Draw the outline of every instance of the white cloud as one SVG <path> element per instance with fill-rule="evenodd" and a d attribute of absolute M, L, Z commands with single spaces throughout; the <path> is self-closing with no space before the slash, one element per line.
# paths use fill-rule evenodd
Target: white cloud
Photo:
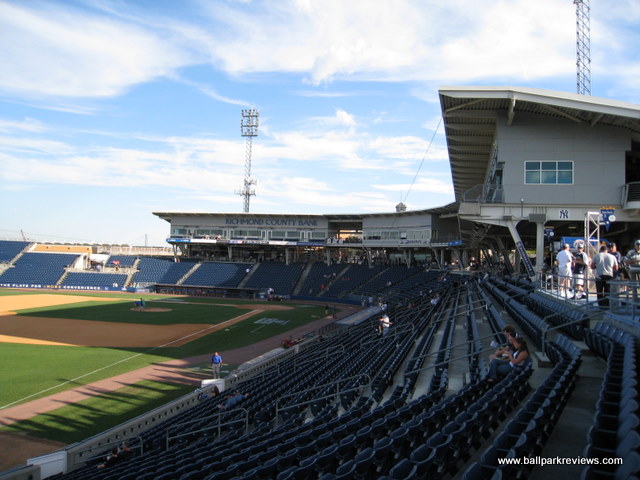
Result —
<path fill-rule="evenodd" d="M 111 19 L 102 18 L 50 3 L 4 3 L 0 4 L 0 61 L 0 91 L 21 95 L 73 97 L 101 97 L 118 95 L 134 85 L 168 75 L 176 69 L 189 63 L 193 60 L 186 50 L 154 33 L 134 25 Z"/>
<path fill-rule="evenodd" d="M 450 182 L 446 182 L 436 178 L 426 177 L 420 177 L 413 185 L 409 184 L 381 184 L 373 185 L 374 188 L 385 191 L 390 191 L 406 193 L 410 192 L 425 192 L 434 193 L 453 194 L 453 187 Z"/>
<path fill-rule="evenodd" d="M 379 1 L 373 5 L 368 0 L 308 2 L 290 0 L 276 3 L 254 3 L 251 9 L 211 6 L 208 11 L 210 17 L 221 24 L 221 31 L 210 46 L 214 63 L 235 74 L 262 72 L 296 72 L 308 74 L 309 82 L 319 86 L 336 78 L 377 81 L 405 81 L 409 80 L 457 82 L 488 78 L 504 77 L 516 79 L 533 79 L 568 73 L 574 69 L 575 22 L 573 6 L 552 0 L 541 0 L 533 4 L 527 0 L 480 2 L 457 0 L 438 2 Z"/>
<path fill-rule="evenodd" d="M 31 118 L 26 118 L 21 121 L 12 120 L 0 119 L 0 132 L 6 133 L 11 132 L 16 132 L 20 131 L 29 132 L 43 132 L 46 128 L 43 123 L 35 119 Z"/>

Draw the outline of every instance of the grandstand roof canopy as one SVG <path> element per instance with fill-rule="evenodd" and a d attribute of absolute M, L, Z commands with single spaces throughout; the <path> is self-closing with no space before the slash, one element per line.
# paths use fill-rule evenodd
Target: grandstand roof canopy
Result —
<path fill-rule="evenodd" d="M 640 137 L 640 105 L 570 93 L 518 87 L 440 87 L 439 94 L 447 141 L 456 200 L 461 200 L 463 193 L 477 185 L 482 184 L 489 165 L 493 148 L 497 121 L 499 117 L 507 119 L 507 125 L 511 125 L 519 113 L 531 113 L 544 117 L 557 119 L 562 118 L 592 127 L 597 124 L 629 129 Z"/>
<path fill-rule="evenodd" d="M 459 204 L 454 202 L 443 206 L 419 210 L 411 210 L 399 212 L 348 214 L 285 214 L 263 213 L 222 213 L 218 212 L 204 213 L 176 212 L 153 212 L 153 215 L 170 222 L 171 218 L 179 216 L 198 218 L 199 217 L 206 217 L 214 215 L 221 216 L 246 217 L 258 217 L 262 216 L 275 217 L 293 217 L 291 216 L 306 218 L 324 218 L 329 220 L 343 223 L 348 222 L 356 222 L 360 221 L 364 218 L 371 217 L 393 216 L 398 215 L 407 216 L 427 214 L 440 215 L 457 214 Z"/>

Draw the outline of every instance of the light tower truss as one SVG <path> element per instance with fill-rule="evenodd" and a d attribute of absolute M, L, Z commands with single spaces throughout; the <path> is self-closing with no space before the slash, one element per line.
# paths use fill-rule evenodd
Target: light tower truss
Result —
<path fill-rule="evenodd" d="M 241 120 L 241 136 L 246 137 L 245 168 L 245 173 L 243 186 L 237 193 L 244 198 L 244 213 L 249 213 L 250 201 L 250 197 L 255 195 L 255 189 L 252 187 L 258 182 L 251 177 L 252 138 L 258 136 L 258 124 L 259 112 L 254 109 L 243 109 Z"/>
<path fill-rule="evenodd" d="M 576 7 L 576 55 L 577 77 L 577 93 L 584 95 L 591 95 L 591 81 L 590 66 L 591 62 L 590 55 L 590 0 L 573 0 Z"/>

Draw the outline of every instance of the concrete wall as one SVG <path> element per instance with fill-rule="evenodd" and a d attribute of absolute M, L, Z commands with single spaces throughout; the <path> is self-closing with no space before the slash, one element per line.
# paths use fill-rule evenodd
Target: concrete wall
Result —
<path fill-rule="evenodd" d="M 623 129 L 596 125 L 592 127 L 586 124 L 579 124 L 567 119 L 550 120 L 545 118 L 519 113 L 510 127 L 503 118 L 498 123 L 496 135 L 499 160 L 505 164 L 503 185 L 504 191 L 504 203 L 519 203 L 521 198 L 527 203 L 565 205 L 585 204 L 590 205 L 619 205 L 623 186 L 625 182 L 625 152 L 631 148 L 631 137 L 629 132 Z M 574 161 L 574 183 L 570 185 L 524 185 L 525 161 Z"/>

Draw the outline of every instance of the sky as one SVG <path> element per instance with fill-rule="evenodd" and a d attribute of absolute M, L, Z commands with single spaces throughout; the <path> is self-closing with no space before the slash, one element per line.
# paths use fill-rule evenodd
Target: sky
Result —
<path fill-rule="evenodd" d="M 242 108 L 259 110 L 259 131 L 251 143 L 251 177 L 257 181 L 250 203 L 251 214 L 323 214 L 393 212 L 400 201 L 411 211 L 442 206 L 455 201 L 438 96 L 439 86 L 520 86 L 576 93 L 576 20 L 573 0 L 447 0 L 78 0 L 74 1 L 0 0 L 0 238 L 56 242 L 98 242 L 165 246 L 170 226 L 151 212 L 243 213 L 243 198 L 235 192 L 243 188 L 248 143 L 240 129 Z M 598 0 L 590 2 L 592 96 L 640 104 L 640 3 L 636 0 Z"/>

